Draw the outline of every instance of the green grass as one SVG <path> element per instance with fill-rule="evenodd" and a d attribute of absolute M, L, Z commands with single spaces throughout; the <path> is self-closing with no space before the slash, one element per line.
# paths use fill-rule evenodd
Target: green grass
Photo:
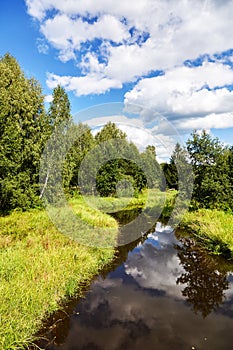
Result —
<path fill-rule="evenodd" d="M 174 205 L 174 201 L 177 191 L 172 191 L 162 192 L 157 189 L 149 189 L 145 190 L 136 197 L 131 198 L 125 197 L 118 198 L 110 197 L 100 197 L 92 196 L 86 197 L 86 202 L 93 208 L 98 209 L 107 213 L 117 212 L 123 210 L 131 210 L 145 207 L 149 210 L 155 208 L 156 206 L 164 208 L 164 211 L 167 211 L 167 216 L 169 212 L 170 213 Z M 75 198 L 70 201 L 70 204 L 77 199 Z"/>
<path fill-rule="evenodd" d="M 0 217 L 0 349 L 20 349 L 33 341 L 33 336 L 39 329 L 44 318 L 61 307 L 61 301 L 70 296 L 81 293 L 81 285 L 92 278 L 114 255 L 114 248 L 100 249 L 83 246 L 59 233 L 53 225 L 44 210 L 32 210 L 27 212 L 16 212 L 4 217 Z M 110 234 L 116 234 L 117 222 L 105 214 L 89 209 L 77 199 L 71 203 L 78 215 L 94 226 L 101 226 L 115 229 Z"/>
<path fill-rule="evenodd" d="M 144 193 L 139 194 L 138 198 L 134 197 L 133 198 L 129 197 L 119 197 L 121 198 L 113 197 L 105 197 L 91 196 L 87 196 L 86 195 L 85 200 L 80 198 L 80 196 L 77 196 L 71 199 L 70 202 L 73 207 L 74 204 L 77 208 L 77 204 L 78 202 L 80 206 L 84 202 L 85 204 L 89 206 L 89 208 L 100 210 L 101 212 L 110 213 L 116 212 L 122 210 L 131 210 L 135 208 L 143 207 L 145 204 L 147 196 L 147 191 L 142 192 Z"/>
<path fill-rule="evenodd" d="M 178 191 L 170 191 L 162 192 L 158 190 L 148 190 L 150 191 L 150 195 L 147 201 L 147 212 L 150 213 L 150 211 L 154 211 L 156 210 L 161 211 L 161 214 L 159 219 L 167 219 L 171 216 L 175 203 L 176 197 L 178 193 Z"/>
<path fill-rule="evenodd" d="M 146 207 L 148 211 L 153 210 L 156 206 L 160 207 L 164 205 L 164 200 L 166 196 L 165 208 L 170 209 L 175 195 L 171 193 L 164 194 L 157 190 L 149 190 L 141 194 L 136 198 L 84 198 L 77 196 L 69 200 L 69 204 L 82 224 L 79 229 L 77 242 L 60 233 L 51 222 L 45 210 L 36 209 L 25 212 L 15 211 L 7 216 L 0 217 L 0 349 L 21 349 L 33 342 L 33 336 L 40 328 L 43 320 L 50 314 L 60 308 L 63 300 L 75 295 L 80 295 L 84 281 L 89 281 L 106 264 L 113 258 L 114 254 L 113 246 L 117 235 L 118 225 L 114 219 L 105 213 L 124 209 L 129 210 Z M 99 240 L 99 232 L 103 245 L 106 240 L 111 242 L 113 248 L 103 249 L 92 248 L 78 243 L 82 238 L 91 243 Z M 56 212 L 59 218 L 59 207 Z"/>
<path fill-rule="evenodd" d="M 200 209 L 200 210 L 191 212 L 187 212 L 184 216 L 180 225 L 181 228 L 187 229 L 192 232 L 196 239 L 200 241 L 201 245 L 212 253 L 217 255 L 221 255 L 228 259 L 233 259 L 233 216 L 232 212 L 226 212 L 217 210 L 205 209 Z"/>
<path fill-rule="evenodd" d="M 102 207 L 97 208 L 99 207 L 93 205 L 93 199 L 96 199 L 96 197 L 87 197 L 86 201 L 83 197 L 79 196 L 76 196 L 78 197 L 71 198 L 69 201 L 70 206 L 71 206 L 79 218 L 80 218 L 90 225 L 93 225 L 97 227 L 109 227 L 113 228 L 116 227 L 117 229 L 117 224 L 115 220 L 110 216 L 105 214 Z M 101 198 L 103 202 L 108 201 L 108 198 Z"/>

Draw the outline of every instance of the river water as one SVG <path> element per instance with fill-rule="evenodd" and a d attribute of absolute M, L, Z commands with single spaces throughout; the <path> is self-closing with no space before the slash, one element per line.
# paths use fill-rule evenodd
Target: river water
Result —
<path fill-rule="evenodd" d="M 233 348 L 233 273 L 220 261 L 209 256 L 204 252 L 189 238 L 177 238 L 171 229 L 157 222 L 156 228 L 146 236 L 127 246 L 121 248 L 114 262 L 94 280 L 82 299 L 70 303 L 69 311 L 71 315 L 61 315 L 51 323 L 45 336 L 49 341 L 41 342 L 40 346 L 50 350 L 157 350 L 229 350 Z"/>

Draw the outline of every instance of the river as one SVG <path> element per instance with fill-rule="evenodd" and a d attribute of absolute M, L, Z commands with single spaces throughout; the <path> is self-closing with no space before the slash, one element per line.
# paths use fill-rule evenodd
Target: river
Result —
<path fill-rule="evenodd" d="M 61 312 L 56 318 L 51 319 L 44 336 L 49 340 L 40 342 L 40 346 L 49 350 L 178 350 L 231 350 L 233 345 L 233 275 L 221 260 L 211 257 L 201 250 L 191 238 L 177 238 L 170 227 L 157 223 L 155 229 L 137 241 L 119 249 L 115 261 L 92 282 L 82 299 L 71 301 L 67 310 L 67 315 Z"/>

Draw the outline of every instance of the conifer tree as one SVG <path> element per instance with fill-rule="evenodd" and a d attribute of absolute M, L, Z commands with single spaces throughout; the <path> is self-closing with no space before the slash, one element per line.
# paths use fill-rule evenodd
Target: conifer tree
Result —
<path fill-rule="evenodd" d="M 8 54 L 0 59 L 0 150 L 1 154 L 0 171 L 0 204 L 2 210 L 9 210 L 13 208 L 20 207 L 24 209 L 28 208 L 38 203 L 38 195 L 39 191 L 38 182 L 40 156 L 45 142 L 46 136 L 47 121 L 44 109 L 44 101 L 40 86 L 36 80 L 26 78 L 19 66 L 15 58 Z"/>

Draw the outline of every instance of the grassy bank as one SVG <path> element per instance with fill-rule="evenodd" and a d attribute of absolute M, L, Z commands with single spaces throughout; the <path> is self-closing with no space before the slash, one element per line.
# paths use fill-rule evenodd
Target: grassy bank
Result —
<path fill-rule="evenodd" d="M 163 215 L 169 217 L 174 206 L 174 202 L 178 191 L 172 191 L 162 192 L 157 189 L 148 189 L 139 194 L 137 198 L 133 197 L 134 198 L 121 197 L 123 198 L 105 197 L 91 197 L 91 196 L 87 198 L 87 203 L 92 207 L 108 213 L 112 213 L 123 210 L 130 210 L 139 209 L 145 208 L 147 213 L 148 211 L 153 210 L 157 207 L 159 211 L 159 209 L 163 209 Z M 71 205 L 73 200 L 70 201 Z"/>
<path fill-rule="evenodd" d="M 114 249 L 98 249 L 82 246 L 59 233 L 49 219 L 44 210 L 32 210 L 28 212 L 14 212 L 7 216 L 0 218 L 0 345 L 0 349 L 18 349 L 31 342 L 35 333 L 40 328 L 42 319 L 60 307 L 62 300 L 81 291 L 81 284 L 85 281 L 90 280 L 114 255 Z M 111 227 L 117 228 L 117 224 L 114 219 L 105 214 L 89 208 L 79 198 L 72 202 L 75 211 L 85 221 L 94 226 Z M 111 230 L 113 234 L 118 230 Z"/>
<path fill-rule="evenodd" d="M 215 210 L 206 209 L 202 209 L 197 211 L 191 212 L 187 212 L 184 216 L 180 225 L 181 228 L 192 232 L 195 237 L 200 243 L 203 247 L 212 253 L 217 255 L 221 255 L 228 259 L 233 259 L 233 216 L 232 212 L 227 212 Z"/>
<path fill-rule="evenodd" d="M 33 336 L 41 326 L 42 320 L 50 314 L 61 307 L 61 302 L 67 298 L 81 293 L 83 282 L 88 281 L 107 263 L 114 257 L 114 248 L 103 249 L 91 248 L 71 240 L 57 230 L 47 215 L 46 210 L 34 210 L 26 212 L 16 211 L 7 216 L 0 216 L 0 349 L 17 349 L 33 342 Z M 164 194 L 157 190 L 150 190 L 149 199 L 147 190 L 136 198 L 88 198 L 84 199 L 79 196 L 70 199 L 69 203 L 79 219 L 95 228 L 99 228 L 101 233 L 109 234 L 108 239 L 114 240 L 118 229 L 117 222 L 110 216 L 103 212 L 114 212 L 122 209 L 127 210 L 142 208 L 146 205 L 149 211 L 156 207 L 163 207 L 165 196 L 166 200 L 165 210 L 171 210 L 174 197 L 174 193 Z M 91 233 L 91 228 L 87 232 L 85 224 L 80 227 L 79 238 Z"/>
<path fill-rule="evenodd" d="M 109 213 L 113 213 L 122 210 L 131 210 L 140 208 L 144 207 L 145 204 L 147 199 L 148 193 L 149 192 L 145 190 L 144 192 L 139 194 L 138 198 L 132 197 L 134 198 L 123 197 L 117 198 L 119 197 L 107 197 L 89 196 L 85 197 L 86 204 L 88 204 L 90 209 L 97 209 L 101 211 L 102 212 Z M 81 199 L 79 196 L 73 198 L 69 201 L 71 205 L 77 208 L 77 199 L 79 204 L 78 205 L 81 204 Z M 85 199 L 82 199 L 83 203 Z M 152 191 L 154 190 L 150 190 L 150 192 Z"/>

